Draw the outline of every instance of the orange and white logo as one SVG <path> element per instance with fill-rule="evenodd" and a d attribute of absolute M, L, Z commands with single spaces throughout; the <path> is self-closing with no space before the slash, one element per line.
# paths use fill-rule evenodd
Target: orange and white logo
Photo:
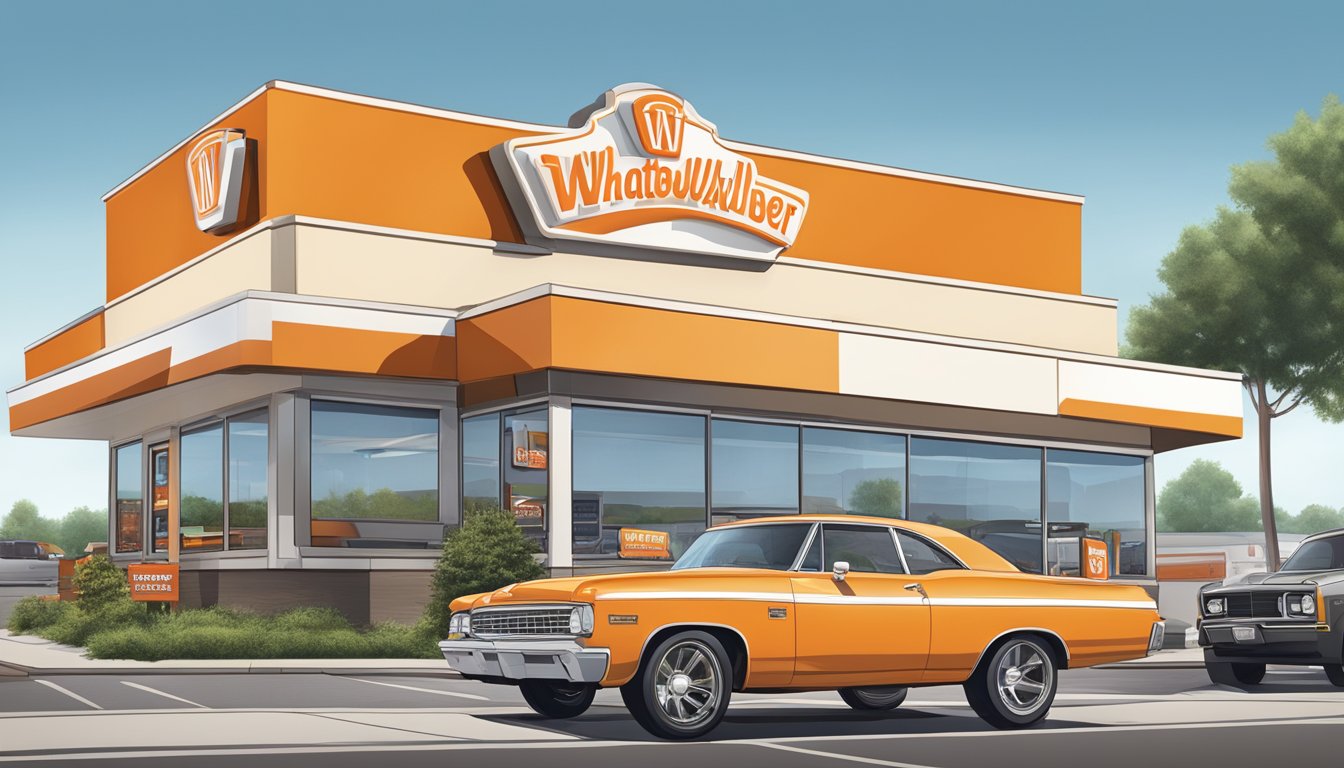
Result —
<path fill-rule="evenodd" d="M 189 187 L 197 225 L 203 232 L 212 233 L 224 230 L 237 222 L 246 149 L 245 132 L 237 129 L 222 129 L 207 133 L 194 144 L 187 154 L 187 166 Z"/>
<path fill-rule="evenodd" d="M 1109 578 L 1109 551 L 1105 542 L 1101 540 L 1084 537 L 1081 541 L 1082 570 L 1085 577 L 1090 579 L 1105 580 Z"/>
<path fill-rule="evenodd" d="M 808 193 L 760 174 L 752 157 L 736 151 L 719 138 L 716 126 L 700 117 L 685 99 L 652 86 L 634 83 L 609 90 L 580 126 L 552 134 L 514 139 L 492 150 L 492 157 L 513 201 L 526 225 L 541 239 L 564 239 L 769 261 L 794 242 L 806 214 Z"/>

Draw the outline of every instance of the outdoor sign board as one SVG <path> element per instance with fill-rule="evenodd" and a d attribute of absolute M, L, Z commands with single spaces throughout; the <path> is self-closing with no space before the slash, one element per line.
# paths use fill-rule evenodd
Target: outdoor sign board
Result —
<path fill-rule="evenodd" d="M 512 463 L 515 468 L 545 469 L 547 465 L 548 436 L 546 423 L 542 421 L 533 421 L 513 420 L 511 424 L 512 442 Z"/>
<path fill-rule="evenodd" d="M 244 131 L 236 129 L 222 129 L 205 133 L 188 151 L 186 159 L 190 195 L 198 228 L 203 232 L 214 233 L 228 229 L 238 221 L 239 208 L 246 155 L 246 140 Z"/>
<path fill-rule="evenodd" d="M 1081 542 L 1081 561 L 1082 573 L 1086 578 L 1098 580 L 1105 580 L 1109 578 L 1109 551 L 1105 541 L 1094 538 L 1082 537 Z"/>
<path fill-rule="evenodd" d="M 491 156 L 522 221 L 542 239 L 562 239 L 769 261 L 794 242 L 806 216 L 808 193 L 760 173 L 753 158 L 733 150 L 719 138 L 717 127 L 700 116 L 689 102 L 679 96 L 647 84 L 626 84 L 605 92 L 591 111 L 577 114 L 569 130 L 513 139 L 495 148 Z"/>
<path fill-rule="evenodd" d="M 138 601 L 179 602 L 179 568 L 178 564 L 154 563 L 139 563 L 128 565 L 128 580 L 132 599 Z"/>
<path fill-rule="evenodd" d="M 621 528 L 619 532 L 620 550 L 618 555 L 622 558 L 635 558 L 666 559 L 670 558 L 670 534 L 663 531 L 646 530 L 631 528 Z"/>

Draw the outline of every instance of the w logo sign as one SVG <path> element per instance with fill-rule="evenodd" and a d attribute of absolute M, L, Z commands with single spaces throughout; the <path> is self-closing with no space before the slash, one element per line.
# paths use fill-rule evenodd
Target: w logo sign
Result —
<path fill-rule="evenodd" d="M 634 120 L 640 140 L 644 149 L 649 155 L 674 158 L 680 156 L 685 122 L 685 113 L 681 102 L 666 94 L 656 93 L 636 99 L 632 105 Z"/>
<path fill-rule="evenodd" d="M 204 232 L 210 233 L 223 230 L 236 223 L 246 149 L 245 132 L 233 129 L 222 129 L 205 134 L 189 151 L 186 159 L 190 194 L 198 227 Z"/>

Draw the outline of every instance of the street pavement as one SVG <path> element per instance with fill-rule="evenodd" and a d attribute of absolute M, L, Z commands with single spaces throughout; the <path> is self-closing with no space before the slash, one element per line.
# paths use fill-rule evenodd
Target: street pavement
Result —
<path fill-rule="evenodd" d="M 1261 766 L 1290 757 L 1297 764 L 1329 764 L 1344 739 L 1344 690 L 1331 686 L 1319 669 L 1273 668 L 1265 684 L 1242 690 L 1210 684 L 1202 669 L 1115 668 L 1064 672 L 1054 709 L 1045 724 L 1027 731 L 1001 732 L 986 727 L 969 709 L 959 687 L 916 689 L 900 710 L 875 714 L 850 711 L 833 692 L 734 696 L 729 714 L 708 741 L 666 743 L 649 737 L 629 718 L 616 691 L 602 691 L 589 713 L 569 721 L 544 720 L 528 710 L 515 689 L 464 681 L 443 673 L 397 674 L 350 673 L 72 674 L 0 678 L 0 764 L 132 766 L 365 766 L 393 760 L 400 766 L 439 766 L 458 759 L 474 766 L 511 766 L 544 761 L 547 768 L 614 766 L 790 766 L 863 765 L 936 768 L 983 766 Z"/>

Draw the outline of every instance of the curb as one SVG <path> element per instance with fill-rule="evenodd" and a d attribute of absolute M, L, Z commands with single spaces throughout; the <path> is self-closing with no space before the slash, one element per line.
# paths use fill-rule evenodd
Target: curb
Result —
<path fill-rule="evenodd" d="M 0 662 L 0 677 L 26 677 L 30 675 L 28 668 L 3 662 Z"/>
<path fill-rule="evenodd" d="M 211 675 L 264 674 L 320 674 L 338 676 L 360 675 L 365 676 L 429 677 L 451 679 L 461 679 L 461 674 L 448 668 L 438 671 L 420 668 L 356 667 L 295 667 L 273 666 L 227 667 L 97 667 L 35 668 L 0 661 L 0 676 L 26 677 L 34 676 L 95 675 L 141 676 L 148 675 Z"/>

